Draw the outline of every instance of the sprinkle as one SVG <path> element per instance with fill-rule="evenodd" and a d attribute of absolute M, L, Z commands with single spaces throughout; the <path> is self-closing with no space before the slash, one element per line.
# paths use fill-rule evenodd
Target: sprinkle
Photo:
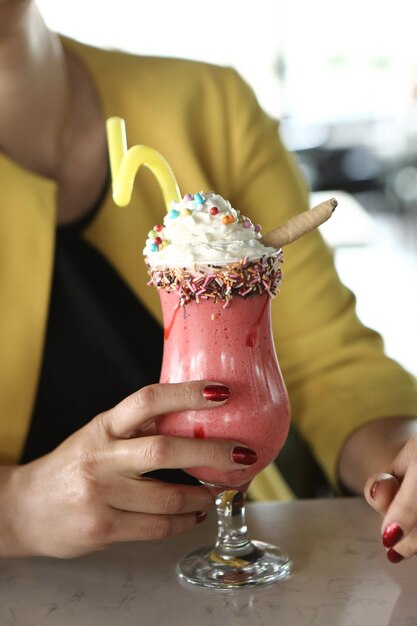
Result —
<path fill-rule="evenodd" d="M 262 227 L 261 226 L 260 224 L 256 224 L 254 227 L 255 232 L 258 233 L 260 232 Z"/>
<path fill-rule="evenodd" d="M 153 252 L 159 251 L 158 250 L 158 245 L 155 243 L 153 243 L 149 245 L 149 249 Z"/>
<path fill-rule="evenodd" d="M 224 266 L 195 264 L 194 274 L 185 268 L 152 267 L 148 265 L 148 271 L 151 277 L 151 283 L 158 288 L 177 293 L 180 306 L 184 307 L 192 301 L 211 300 L 215 303 L 221 301 L 225 309 L 231 305 L 234 297 L 252 297 L 256 295 L 267 295 L 272 298 L 277 295 L 282 278 L 280 266 L 282 262 L 282 251 L 278 254 L 273 256 L 267 256 L 251 261 L 246 257 L 237 262 Z"/>
<path fill-rule="evenodd" d="M 190 194 L 188 193 L 184 195 L 183 200 L 185 202 L 189 202 L 193 200 L 193 196 Z"/>
<path fill-rule="evenodd" d="M 196 193 L 195 195 L 194 193 L 194 201 L 198 204 L 203 204 L 205 203 L 205 199 L 204 198 L 200 193 Z"/>
<path fill-rule="evenodd" d="M 243 228 L 247 229 L 251 227 L 251 221 L 247 218 L 243 220 L 242 224 Z"/>
<path fill-rule="evenodd" d="M 211 320 L 214 321 L 216 316 L 215 317 L 215 313 L 212 313 L 211 316 Z"/>
<path fill-rule="evenodd" d="M 156 232 L 161 232 L 163 230 L 163 226 L 162 224 L 158 224 L 154 226 L 153 230 Z"/>
<path fill-rule="evenodd" d="M 158 246 L 162 243 L 162 239 L 160 237 L 156 237 L 153 242 L 155 244 Z"/>
<path fill-rule="evenodd" d="M 217 207 L 213 207 L 211 208 L 210 209 L 210 214 L 214 216 L 218 214 L 219 210 Z"/>
<path fill-rule="evenodd" d="M 156 233 L 155 230 L 150 230 L 148 233 L 148 237 L 149 239 L 153 239 L 156 237 Z"/>
<path fill-rule="evenodd" d="M 181 217 L 185 217 L 191 215 L 192 213 L 192 211 L 190 209 L 186 208 L 182 210 L 180 214 Z"/>
<path fill-rule="evenodd" d="M 179 215 L 179 211 L 175 209 L 171 209 L 167 215 L 170 219 L 174 219 L 178 217 Z"/>

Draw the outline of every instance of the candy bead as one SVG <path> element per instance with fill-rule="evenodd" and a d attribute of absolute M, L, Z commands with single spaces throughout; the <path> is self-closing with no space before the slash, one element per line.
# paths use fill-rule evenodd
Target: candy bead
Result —
<path fill-rule="evenodd" d="M 191 215 L 192 213 L 192 211 L 190 209 L 186 208 L 182 210 L 180 214 L 181 217 L 185 217 Z"/>
<path fill-rule="evenodd" d="M 213 207 L 211 208 L 210 209 L 210 214 L 214 216 L 217 215 L 219 211 L 217 207 Z"/>
<path fill-rule="evenodd" d="M 152 252 L 154 252 L 158 251 L 158 245 L 154 243 L 151 243 L 149 247 Z"/>
<path fill-rule="evenodd" d="M 152 230 L 148 232 L 148 238 L 150 239 L 154 239 L 156 235 L 156 234 L 155 230 Z"/>
<path fill-rule="evenodd" d="M 255 232 L 258 233 L 261 231 L 261 226 L 260 224 L 256 224 L 254 227 Z"/>
<path fill-rule="evenodd" d="M 157 237 L 155 238 L 153 243 L 159 246 L 162 242 L 162 239 L 159 237 Z"/>
<path fill-rule="evenodd" d="M 188 193 L 184 195 L 183 200 L 184 202 L 188 202 L 193 200 L 193 196 L 190 194 Z"/>
<path fill-rule="evenodd" d="M 251 227 L 251 221 L 248 219 L 244 219 L 243 223 L 242 221 L 242 226 L 247 229 Z"/>
<path fill-rule="evenodd" d="M 153 230 L 156 232 L 161 232 L 163 228 L 163 225 L 162 224 L 159 224 L 155 225 Z"/>
<path fill-rule="evenodd" d="M 203 196 L 201 194 L 197 193 L 195 194 L 194 195 L 194 201 L 198 204 L 204 204 L 205 200 Z"/>
<path fill-rule="evenodd" d="M 173 209 L 168 213 L 168 217 L 171 219 L 174 219 L 178 217 L 179 215 L 179 211 L 175 209 Z"/>

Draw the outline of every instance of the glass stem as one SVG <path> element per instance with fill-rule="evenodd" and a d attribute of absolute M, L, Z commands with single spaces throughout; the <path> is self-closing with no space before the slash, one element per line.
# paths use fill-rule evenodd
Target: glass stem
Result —
<path fill-rule="evenodd" d="M 228 490 L 219 494 L 216 499 L 218 530 L 216 543 L 211 555 L 214 560 L 226 563 L 244 557 L 253 552 L 254 548 L 249 539 L 245 516 L 245 492 L 236 490 Z"/>

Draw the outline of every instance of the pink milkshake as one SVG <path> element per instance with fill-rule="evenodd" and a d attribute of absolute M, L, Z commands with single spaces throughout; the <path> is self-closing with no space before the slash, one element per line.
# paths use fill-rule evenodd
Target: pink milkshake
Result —
<path fill-rule="evenodd" d="M 206 411 L 184 411 L 163 416 L 158 420 L 158 431 L 165 434 L 194 437 L 233 439 L 243 443 L 258 453 L 258 461 L 253 465 L 234 472 L 224 472 L 211 468 L 186 469 L 189 473 L 205 483 L 228 487 L 238 487 L 247 483 L 277 456 L 286 439 L 289 425 L 289 406 L 286 391 L 277 361 L 271 333 L 270 312 L 270 297 L 266 295 L 244 298 L 236 296 L 231 306 L 225 309 L 219 304 L 210 300 L 190 303 L 184 308 L 179 306 L 178 295 L 161 290 L 160 294 L 164 318 L 165 338 L 161 382 L 177 382 L 201 379 L 218 381 L 228 386 L 231 391 L 231 397 L 225 405 Z"/>
<path fill-rule="evenodd" d="M 164 353 L 160 382 L 175 382 L 202 379 L 212 380 L 228 385 L 232 396 L 225 405 L 206 411 L 183 411 L 162 416 L 156 424 L 160 433 L 178 436 L 231 439 L 241 442 L 258 453 L 257 463 L 237 471 L 224 472 L 211 468 L 188 468 L 188 472 L 205 483 L 230 488 L 243 487 L 276 457 L 286 440 L 290 418 L 288 398 L 277 360 L 271 330 L 270 310 L 271 298 L 276 293 L 280 280 L 281 253 L 260 244 L 260 228 L 236 211 L 220 195 L 202 193 L 185 196 L 181 204 L 168 213 L 163 224 L 156 225 L 149 235 L 145 252 L 153 284 L 159 289 L 164 320 Z"/>

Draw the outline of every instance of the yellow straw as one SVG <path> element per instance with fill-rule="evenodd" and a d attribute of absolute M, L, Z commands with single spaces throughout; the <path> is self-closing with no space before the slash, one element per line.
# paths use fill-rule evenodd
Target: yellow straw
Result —
<path fill-rule="evenodd" d="M 127 150 L 125 123 L 121 117 L 113 117 L 108 119 L 106 124 L 112 182 L 113 196 L 114 202 L 119 206 L 125 206 L 130 203 L 135 176 L 139 168 L 143 165 L 150 169 L 156 178 L 161 188 L 166 206 L 168 212 L 171 208 L 172 201 L 180 202 L 181 197 L 178 185 L 171 167 L 161 154 L 152 148 L 142 145 L 136 145 Z"/>

